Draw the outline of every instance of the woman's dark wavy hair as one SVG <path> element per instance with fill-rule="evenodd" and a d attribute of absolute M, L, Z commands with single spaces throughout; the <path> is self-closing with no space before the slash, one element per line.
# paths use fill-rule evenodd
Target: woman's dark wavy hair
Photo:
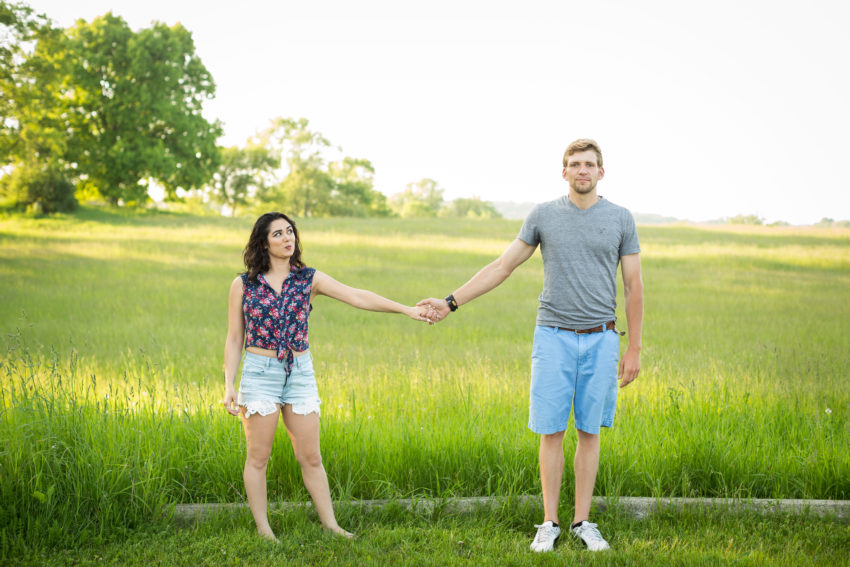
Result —
<path fill-rule="evenodd" d="M 250 281 L 257 282 L 258 274 L 266 272 L 270 269 L 270 260 L 267 248 L 269 231 L 271 223 L 278 219 L 285 219 L 292 227 L 295 238 L 294 252 L 290 260 L 290 266 L 297 270 L 305 268 L 301 258 L 302 251 L 300 237 L 294 221 L 284 214 L 279 212 L 269 212 L 260 216 L 255 223 L 248 241 L 243 253 L 243 260 L 246 267 L 246 273 Z"/>

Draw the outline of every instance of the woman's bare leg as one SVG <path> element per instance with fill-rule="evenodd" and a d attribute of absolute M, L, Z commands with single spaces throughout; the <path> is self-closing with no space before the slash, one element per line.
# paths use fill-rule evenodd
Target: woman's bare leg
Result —
<path fill-rule="evenodd" d="M 296 458 L 301 468 L 302 476 L 306 488 L 310 495 L 323 527 L 327 530 L 346 537 L 353 537 L 353 535 L 340 527 L 336 520 L 330 495 L 328 479 L 323 465 L 320 451 L 319 428 L 319 414 L 314 412 L 304 415 L 293 413 L 291 404 L 285 404 L 282 411 L 283 419 L 292 443 Z"/>
<path fill-rule="evenodd" d="M 264 416 L 256 413 L 247 418 L 243 415 L 242 419 L 247 443 L 247 455 L 243 475 L 244 483 L 249 505 L 259 533 L 266 538 L 277 540 L 268 521 L 268 509 L 266 471 L 280 412 L 279 410 L 270 415 Z"/>

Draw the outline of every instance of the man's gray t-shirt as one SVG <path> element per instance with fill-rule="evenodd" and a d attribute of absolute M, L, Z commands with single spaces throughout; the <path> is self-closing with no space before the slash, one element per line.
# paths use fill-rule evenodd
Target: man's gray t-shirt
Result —
<path fill-rule="evenodd" d="M 580 209 L 565 197 L 537 205 L 525 219 L 518 238 L 533 246 L 540 244 L 544 267 L 543 289 L 539 299 L 537 325 L 554 326 L 575 329 L 591 328 L 615 320 L 617 284 L 616 275 L 620 257 L 641 252 L 633 216 L 629 211 L 602 198 L 587 210 Z"/>

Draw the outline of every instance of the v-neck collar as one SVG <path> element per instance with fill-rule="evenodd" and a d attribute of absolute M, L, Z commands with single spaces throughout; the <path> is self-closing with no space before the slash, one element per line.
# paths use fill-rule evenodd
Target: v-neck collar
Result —
<path fill-rule="evenodd" d="M 293 276 L 293 272 L 290 268 L 289 272 L 282 282 L 280 291 L 278 292 L 268 281 L 265 274 L 261 273 L 257 276 L 262 278 L 262 283 L 268 287 L 275 295 L 275 296 L 279 297 L 283 294 L 283 289 L 288 279 Z"/>
<path fill-rule="evenodd" d="M 592 204 L 591 206 L 586 209 L 583 209 L 577 206 L 569 197 L 569 195 L 564 195 L 562 198 L 566 207 L 573 209 L 578 212 L 582 214 L 587 214 L 596 207 L 601 204 L 604 200 L 603 196 L 599 195 L 597 201 Z"/>

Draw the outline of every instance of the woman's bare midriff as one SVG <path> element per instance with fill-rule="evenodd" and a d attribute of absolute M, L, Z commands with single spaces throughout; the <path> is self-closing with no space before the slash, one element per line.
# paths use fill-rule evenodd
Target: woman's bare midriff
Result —
<path fill-rule="evenodd" d="M 274 350 L 260 348 L 258 347 L 251 346 L 246 348 L 246 351 L 255 354 L 272 358 L 276 358 L 278 353 Z M 298 357 L 310 352 L 305 350 L 306 351 L 292 351 L 294 357 Z"/>

